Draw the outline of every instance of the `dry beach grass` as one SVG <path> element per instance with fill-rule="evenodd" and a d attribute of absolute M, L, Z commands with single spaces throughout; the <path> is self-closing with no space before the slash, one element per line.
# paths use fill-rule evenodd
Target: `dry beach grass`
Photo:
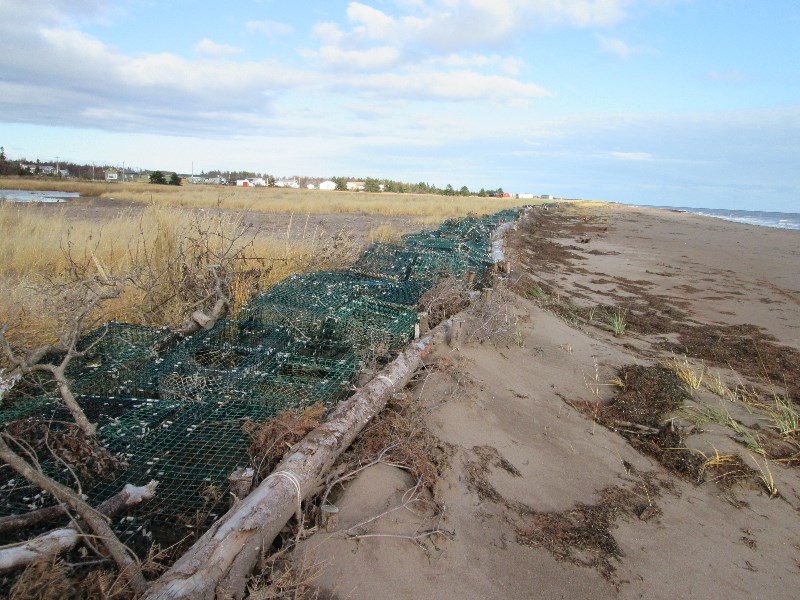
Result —
<path fill-rule="evenodd" d="M 348 192 L 335 192 L 301 189 L 201 185 L 161 186 L 144 183 L 63 182 L 49 179 L 3 179 L 3 186 L 14 189 L 75 191 L 86 197 L 98 197 L 104 199 L 124 200 L 161 206 L 188 208 L 218 208 L 229 210 L 301 215 L 343 213 L 354 215 L 380 215 L 388 217 L 406 216 L 414 218 L 417 223 L 434 226 L 447 218 L 464 216 L 470 213 L 488 214 L 519 205 L 519 201 L 512 198 L 487 198 L 414 194 Z"/>

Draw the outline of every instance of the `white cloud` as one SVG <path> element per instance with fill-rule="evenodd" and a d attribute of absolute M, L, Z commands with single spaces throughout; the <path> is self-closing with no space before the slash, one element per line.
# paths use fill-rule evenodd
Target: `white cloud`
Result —
<path fill-rule="evenodd" d="M 506 74 L 514 76 L 518 75 L 525 64 L 524 60 L 514 57 L 508 57 L 495 54 L 490 55 L 474 53 L 472 54 L 459 54 L 453 53 L 431 61 L 434 64 L 440 64 L 447 67 L 497 67 Z"/>
<path fill-rule="evenodd" d="M 620 59 L 627 61 L 635 51 L 631 47 L 621 40 L 602 36 L 597 37 L 602 52 L 615 56 Z"/>
<path fill-rule="evenodd" d="M 490 46 L 496 48 L 507 47 L 523 33 L 555 27 L 578 28 L 602 28 L 612 26 L 625 18 L 630 7 L 634 4 L 653 0 L 432 0 L 428 2 L 395 2 L 395 14 L 358 2 L 350 2 L 347 8 L 347 18 L 351 25 L 349 30 L 343 31 L 340 26 L 329 23 L 316 25 L 315 32 L 323 46 L 337 45 L 346 51 L 368 51 L 372 46 L 396 48 L 400 59 L 406 62 L 413 62 L 434 57 L 463 54 Z M 516 68 L 507 62 L 503 72 L 514 73 Z M 618 54 L 625 51 L 618 41 L 615 48 Z M 329 54 L 337 59 L 339 55 L 328 50 Z"/>
<path fill-rule="evenodd" d="M 320 60 L 324 65 L 346 71 L 350 70 L 369 71 L 380 69 L 386 69 L 396 65 L 399 61 L 400 54 L 396 48 L 385 46 L 371 48 L 363 50 L 347 50 L 334 45 L 323 46 L 317 51 L 306 51 L 301 53 L 306 57 Z"/>
<path fill-rule="evenodd" d="M 709 73 L 708 76 L 711 80 L 732 83 L 740 83 L 746 80 L 746 76 L 742 72 L 735 70 L 720 72 L 714 70 Z"/>
<path fill-rule="evenodd" d="M 315 24 L 312 30 L 313 35 L 319 39 L 324 44 L 337 44 L 342 41 L 345 35 L 336 24 L 327 22 Z"/>
<path fill-rule="evenodd" d="M 395 20 L 379 10 L 357 2 L 352 2 L 348 5 L 347 12 L 347 16 L 349 20 L 362 24 L 363 30 L 369 37 L 377 39 L 385 39 L 389 37 L 396 25 Z"/>
<path fill-rule="evenodd" d="M 38 26 L 29 20 L 23 28 L 19 22 L 0 21 L 0 79 L 4 91 L 0 95 L 0 113 L 4 122 L 26 122 L 100 128 L 168 132 L 199 131 L 222 134 L 228 131 L 229 123 L 241 120 L 261 124 L 270 114 L 274 95 L 289 89 L 316 85 L 313 74 L 288 68 L 273 60 L 255 61 L 232 61 L 227 57 L 237 49 L 205 39 L 194 47 L 197 51 L 206 55 L 193 61 L 171 53 L 126 55 L 80 30 Z"/>
<path fill-rule="evenodd" d="M 652 154 L 645 152 L 629 152 L 613 151 L 608 153 L 609 156 L 616 159 L 627 161 L 648 161 L 653 160 Z"/>
<path fill-rule="evenodd" d="M 204 38 L 193 47 L 194 51 L 199 54 L 212 57 L 219 57 L 230 56 L 242 53 L 243 51 L 241 48 L 225 44 L 218 44 L 207 38 Z"/>
<path fill-rule="evenodd" d="M 530 99 L 548 96 L 549 92 L 543 88 L 534 84 L 520 82 L 511 78 L 494 75 L 485 75 L 467 70 L 452 70 L 441 72 L 435 71 L 372 75 L 363 77 L 360 86 L 377 94 L 395 97 L 457 101 L 490 100 L 506 103 L 516 103 Z"/>
<path fill-rule="evenodd" d="M 246 22 L 245 27 L 249 32 L 263 34 L 269 36 L 269 37 L 290 35 L 294 32 L 294 28 L 290 25 L 270 20 L 254 20 Z"/>

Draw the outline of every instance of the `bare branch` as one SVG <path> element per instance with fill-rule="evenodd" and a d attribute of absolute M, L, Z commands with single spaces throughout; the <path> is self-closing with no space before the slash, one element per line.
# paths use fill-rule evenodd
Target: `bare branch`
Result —
<path fill-rule="evenodd" d="M 90 506 L 72 490 L 50 478 L 40 470 L 34 468 L 24 460 L 7 445 L 3 435 L 0 435 L 0 458 L 27 480 L 41 489 L 51 494 L 69 509 L 78 514 L 81 518 L 102 541 L 114 559 L 123 575 L 136 593 L 143 593 L 147 586 L 138 563 L 131 556 L 127 548 L 118 540 L 108 524 L 106 517 Z"/>

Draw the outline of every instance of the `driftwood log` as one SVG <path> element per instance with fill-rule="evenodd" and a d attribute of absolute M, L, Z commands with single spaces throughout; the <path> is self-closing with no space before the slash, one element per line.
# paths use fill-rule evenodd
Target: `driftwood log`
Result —
<path fill-rule="evenodd" d="M 301 502 L 319 489 L 324 475 L 370 420 L 383 410 L 392 392 L 403 388 L 415 372 L 430 349 L 444 340 L 452 324 L 449 320 L 439 325 L 405 351 L 369 383 L 335 409 L 327 421 L 311 432 L 293 448 L 270 476 L 239 504 L 218 521 L 165 573 L 153 584 L 145 595 L 145 599 L 211 599 L 217 597 L 243 597 L 247 580 L 263 550 L 268 548 L 292 515 L 301 510 Z"/>
<path fill-rule="evenodd" d="M 67 551 L 77 544 L 80 538 L 80 533 L 73 524 L 47 533 L 28 541 L 10 545 L 0 548 L 0 573 L 4 573 L 27 565 L 43 557 L 55 555 Z M 145 486 L 136 487 L 128 484 L 114 496 L 97 507 L 97 512 L 107 517 L 111 517 L 129 507 L 137 504 L 154 496 L 157 482 L 152 481 Z M 39 517 L 43 516 L 57 517 L 67 513 L 62 505 L 39 511 L 35 511 Z"/>

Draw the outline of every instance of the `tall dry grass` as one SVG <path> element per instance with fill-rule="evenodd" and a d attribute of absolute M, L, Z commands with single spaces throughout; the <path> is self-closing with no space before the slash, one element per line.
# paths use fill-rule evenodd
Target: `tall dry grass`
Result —
<path fill-rule="evenodd" d="M 510 198 L 491 198 L 413 194 L 350 192 L 258 187 L 246 188 L 230 186 L 196 185 L 168 186 L 139 183 L 119 183 L 64 181 L 45 179 L 7 179 L 0 181 L 1 186 L 78 192 L 82 195 L 126 200 L 182 208 L 220 208 L 226 210 L 240 210 L 271 213 L 318 214 L 342 213 L 380 215 L 390 217 L 409 217 L 421 224 L 434 226 L 449 218 L 465 216 L 469 214 L 489 214 L 535 201 Z"/>
<path fill-rule="evenodd" d="M 125 213 L 107 223 L 67 220 L 63 211 L 43 213 L 10 203 L 0 203 L 0 323 L 14 322 L 13 339 L 28 346 L 51 341 L 59 326 L 57 315 L 42 313 L 43 296 L 56 292 L 59 282 L 64 281 L 72 262 L 103 270 L 108 276 L 126 278 L 137 272 L 138 283 L 152 275 L 150 283 L 126 285 L 120 297 L 104 303 L 101 319 L 153 325 L 176 325 L 187 317 L 188 303 L 173 289 L 165 289 L 166 282 L 175 282 L 184 268 L 186 244 L 201 235 L 212 253 L 219 253 L 225 244 L 237 255 L 231 284 L 234 303 L 233 313 L 256 292 L 295 272 L 341 268 L 351 263 L 361 249 L 346 235 L 329 235 L 292 222 L 282 231 L 262 232 L 245 228 L 235 215 L 213 211 L 195 212 L 154 205 L 135 217 Z"/>

